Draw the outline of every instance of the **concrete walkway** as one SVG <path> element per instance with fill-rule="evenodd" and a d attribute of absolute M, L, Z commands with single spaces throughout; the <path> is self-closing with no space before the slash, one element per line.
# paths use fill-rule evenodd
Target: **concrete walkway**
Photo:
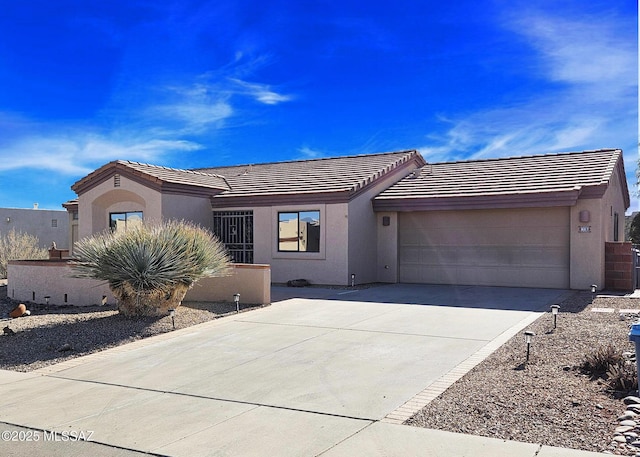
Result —
<path fill-rule="evenodd" d="M 290 289 L 274 288 L 273 297 L 283 300 L 268 307 L 166 334 L 69 361 L 31 373 L 0 372 L 0 451 L 1 455 L 100 456 L 134 456 L 146 453 L 165 456 L 358 456 L 502 456 L 575 457 L 599 454 L 410 427 L 398 425 L 498 346 L 531 323 L 550 304 L 560 300 L 564 292 L 553 290 L 394 285 L 361 290 Z"/>

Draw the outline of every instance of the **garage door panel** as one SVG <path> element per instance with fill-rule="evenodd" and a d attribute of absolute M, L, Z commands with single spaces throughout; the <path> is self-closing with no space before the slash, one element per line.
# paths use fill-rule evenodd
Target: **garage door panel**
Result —
<path fill-rule="evenodd" d="M 569 283 L 569 208 L 545 208 L 540 209 L 488 210 L 449 212 L 445 211 L 406 213 L 400 214 L 399 239 L 399 269 L 401 282 L 540 287 L 567 288 Z"/>

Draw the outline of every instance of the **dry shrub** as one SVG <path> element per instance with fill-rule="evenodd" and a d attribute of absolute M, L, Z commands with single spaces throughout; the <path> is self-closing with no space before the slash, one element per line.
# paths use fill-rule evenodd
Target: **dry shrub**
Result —
<path fill-rule="evenodd" d="M 626 361 L 619 364 L 611 366 L 607 373 L 607 385 L 615 391 L 622 392 L 628 392 L 633 390 L 637 390 L 638 386 L 637 371 L 635 364 L 629 361 Z"/>
<path fill-rule="evenodd" d="M 31 260 L 44 259 L 48 258 L 48 251 L 39 245 L 39 241 L 37 237 L 13 229 L 4 235 L 0 236 L 0 279 L 7 278 L 7 265 L 10 260 Z"/>
<path fill-rule="evenodd" d="M 580 367 L 583 372 L 590 375 L 594 378 L 604 378 L 611 367 L 619 365 L 624 363 L 625 359 L 621 350 L 617 349 L 612 343 L 598 347 L 593 353 L 586 355 L 584 361 Z"/>

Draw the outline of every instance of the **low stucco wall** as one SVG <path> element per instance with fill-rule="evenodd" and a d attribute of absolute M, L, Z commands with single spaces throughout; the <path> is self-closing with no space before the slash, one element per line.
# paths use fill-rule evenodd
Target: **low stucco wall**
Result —
<path fill-rule="evenodd" d="M 46 303 L 45 297 L 49 296 L 49 303 L 59 305 L 76 305 L 80 306 L 100 304 L 103 296 L 107 295 L 107 302 L 113 304 L 115 300 L 108 287 L 104 282 L 88 279 L 73 278 L 71 269 L 67 260 L 53 259 L 39 261 L 35 260 L 19 261 L 10 261 L 7 270 L 7 296 L 20 301 L 30 301 L 38 303 Z"/>
<path fill-rule="evenodd" d="M 108 303 L 112 304 L 116 301 L 105 282 L 88 279 L 73 278 L 71 268 L 66 260 L 49 260 L 33 261 L 10 261 L 8 266 L 7 291 L 8 297 L 21 301 L 30 301 L 38 303 L 46 303 L 46 296 L 50 297 L 49 303 L 57 305 L 68 305 L 87 306 L 101 303 L 102 297 L 106 294 Z M 196 283 L 186 296 L 184 301 L 233 301 L 233 294 L 241 293 L 241 303 L 262 304 L 270 304 L 270 265 L 256 265 L 234 264 L 231 275 L 223 278 L 204 278 Z"/>
<path fill-rule="evenodd" d="M 184 301 L 225 301 L 232 302 L 234 293 L 240 293 L 240 302 L 254 304 L 267 304 L 271 302 L 270 292 L 271 282 L 271 271 L 269 265 L 253 264 L 233 264 L 233 270 L 230 276 L 223 277 L 203 278 L 196 283 L 186 294 Z"/>

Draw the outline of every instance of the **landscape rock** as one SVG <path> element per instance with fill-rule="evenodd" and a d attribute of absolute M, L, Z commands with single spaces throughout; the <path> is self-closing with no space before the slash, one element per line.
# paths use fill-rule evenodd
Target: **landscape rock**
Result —
<path fill-rule="evenodd" d="M 640 398 L 636 396 L 628 396 L 624 398 L 623 401 L 626 405 L 636 405 L 640 406 Z"/>
<path fill-rule="evenodd" d="M 25 305 L 21 303 L 13 309 L 10 313 L 10 317 L 12 318 L 16 318 L 21 317 L 25 314 L 27 310 Z"/>

